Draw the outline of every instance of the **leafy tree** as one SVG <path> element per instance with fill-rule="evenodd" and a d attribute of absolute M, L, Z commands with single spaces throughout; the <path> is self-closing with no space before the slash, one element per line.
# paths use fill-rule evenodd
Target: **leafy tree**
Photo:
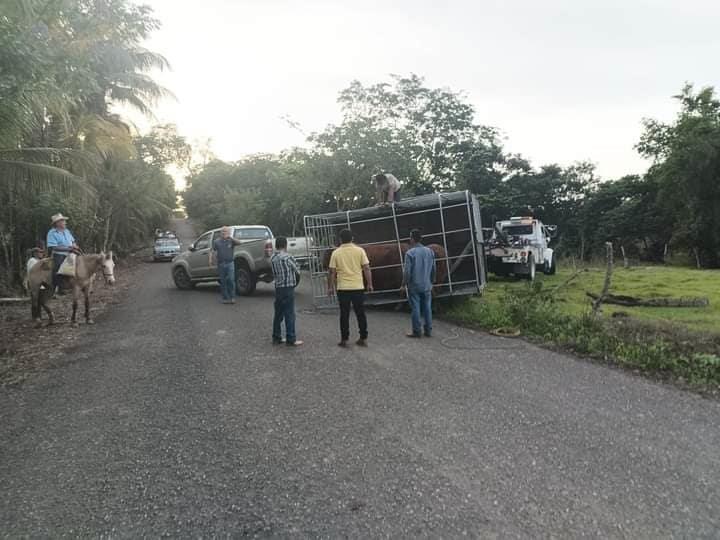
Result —
<path fill-rule="evenodd" d="M 649 180 L 656 183 L 658 188 L 657 201 L 668 221 L 674 224 L 671 242 L 676 246 L 689 249 L 695 256 L 698 266 L 720 267 L 720 102 L 711 86 L 695 92 L 692 85 L 686 85 L 680 95 L 674 97 L 680 102 L 681 109 L 674 123 L 666 124 L 653 120 L 645 120 L 645 130 L 638 147 L 641 154 L 654 160 L 648 174 Z"/>
<path fill-rule="evenodd" d="M 330 125 L 324 132 L 310 137 L 317 151 L 334 157 L 366 178 L 382 170 L 391 172 L 405 183 L 404 189 L 407 194 L 418 194 L 456 187 L 459 173 L 464 170 L 463 163 L 473 157 L 477 168 L 483 152 L 492 155 L 498 146 L 496 130 L 476 125 L 472 106 L 464 101 L 461 95 L 447 89 L 426 87 L 422 78 L 412 75 L 408 77 L 393 76 L 393 84 L 382 83 L 366 86 L 356 81 L 340 93 L 339 102 L 343 111 L 343 120 L 339 126 Z"/>
<path fill-rule="evenodd" d="M 187 160 L 186 144 L 170 127 L 162 127 L 138 141 L 120 117 L 111 112 L 113 104 L 124 103 L 148 114 L 156 97 L 169 94 L 146 74 L 150 69 L 167 67 L 166 59 L 142 48 L 141 44 L 158 25 L 148 7 L 136 5 L 127 0 L 0 0 L 0 126 L 0 265 L 5 269 L 5 282 L 13 283 L 22 267 L 23 251 L 45 235 L 49 215 L 60 210 L 71 214 L 73 228 L 85 246 L 129 248 L 144 240 L 155 226 L 167 222 L 175 197 L 172 180 L 164 171 L 166 164 Z"/>

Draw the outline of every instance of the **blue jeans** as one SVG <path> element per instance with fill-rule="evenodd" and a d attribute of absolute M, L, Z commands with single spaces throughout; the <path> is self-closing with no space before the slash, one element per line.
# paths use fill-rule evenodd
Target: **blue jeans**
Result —
<path fill-rule="evenodd" d="M 225 263 L 218 263 L 218 275 L 221 289 L 222 299 L 226 301 L 233 300 L 235 295 L 235 281 L 234 262 L 229 262 Z"/>
<path fill-rule="evenodd" d="M 411 308 L 412 330 L 414 334 L 418 335 L 422 334 L 421 317 L 424 321 L 424 332 L 428 337 L 432 332 L 432 309 L 431 305 L 432 299 L 432 292 L 428 291 L 422 292 L 410 290 L 408 296 L 408 300 Z"/>
<path fill-rule="evenodd" d="M 272 339 L 274 343 L 280 343 L 282 339 L 282 333 L 281 324 L 284 319 L 286 332 L 286 343 L 290 345 L 294 344 L 296 340 L 295 325 L 295 308 L 294 287 L 280 287 L 275 289 L 274 313 Z"/>

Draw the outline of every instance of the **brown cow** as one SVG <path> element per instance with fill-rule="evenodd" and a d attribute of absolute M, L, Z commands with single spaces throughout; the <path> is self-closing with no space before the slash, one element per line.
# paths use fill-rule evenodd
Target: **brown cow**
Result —
<path fill-rule="evenodd" d="M 402 267 L 400 263 L 400 252 L 403 258 L 410 247 L 408 243 L 401 243 L 399 252 L 397 243 L 392 242 L 382 244 L 360 245 L 367 253 L 372 273 L 374 290 L 379 291 L 384 291 L 396 289 L 404 294 L 400 289 L 402 284 Z M 435 281 L 436 285 L 444 283 L 447 278 L 447 265 L 445 249 L 438 244 L 430 244 L 426 246 L 434 252 L 437 261 Z M 323 258 L 323 264 L 326 269 L 329 265 L 330 258 L 333 250 L 327 250 Z"/>
<path fill-rule="evenodd" d="M 447 253 L 443 246 L 434 243 L 426 245 L 435 253 L 436 267 L 436 273 L 434 283 L 436 285 L 444 284 L 448 276 L 448 268 Z"/>

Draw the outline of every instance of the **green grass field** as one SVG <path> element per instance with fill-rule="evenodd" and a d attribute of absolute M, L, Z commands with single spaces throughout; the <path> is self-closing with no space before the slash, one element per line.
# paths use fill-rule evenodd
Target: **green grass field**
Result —
<path fill-rule="evenodd" d="M 720 270 L 699 270 L 675 267 L 644 266 L 625 269 L 615 267 L 610 292 L 614 294 L 627 295 L 641 298 L 662 297 L 708 297 L 710 302 L 709 306 L 700 308 L 665 308 L 616 306 L 607 304 L 602 307 L 604 315 L 609 316 L 616 311 L 623 311 L 636 318 L 650 321 L 659 320 L 682 325 L 697 331 L 720 333 Z M 605 268 L 593 267 L 582 273 L 556 294 L 558 308 L 568 314 L 579 315 L 590 309 L 590 300 L 584 292 L 588 291 L 599 294 L 602 288 L 605 274 Z M 506 287 L 512 288 L 527 287 L 526 281 L 509 278 L 499 278 L 491 275 L 483 298 L 472 300 L 476 302 L 499 302 Z M 552 289 L 567 281 L 575 270 L 561 266 L 555 276 L 538 275 L 537 279 L 543 280 L 543 290 Z"/>

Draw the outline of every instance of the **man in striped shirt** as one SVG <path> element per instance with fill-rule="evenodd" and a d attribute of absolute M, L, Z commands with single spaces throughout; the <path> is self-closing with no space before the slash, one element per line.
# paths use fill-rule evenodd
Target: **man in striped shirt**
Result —
<path fill-rule="evenodd" d="M 275 286 L 275 294 L 273 328 L 272 336 L 273 344 L 279 344 L 283 343 L 281 325 L 284 319 L 286 335 L 285 343 L 289 346 L 300 346 L 304 342 L 296 339 L 295 324 L 295 306 L 294 291 L 299 281 L 299 272 L 295 259 L 287 253 L 287 238 L 278 236 L 275 243 L 276 251 L 271 258 L 271 262 Z"/>

